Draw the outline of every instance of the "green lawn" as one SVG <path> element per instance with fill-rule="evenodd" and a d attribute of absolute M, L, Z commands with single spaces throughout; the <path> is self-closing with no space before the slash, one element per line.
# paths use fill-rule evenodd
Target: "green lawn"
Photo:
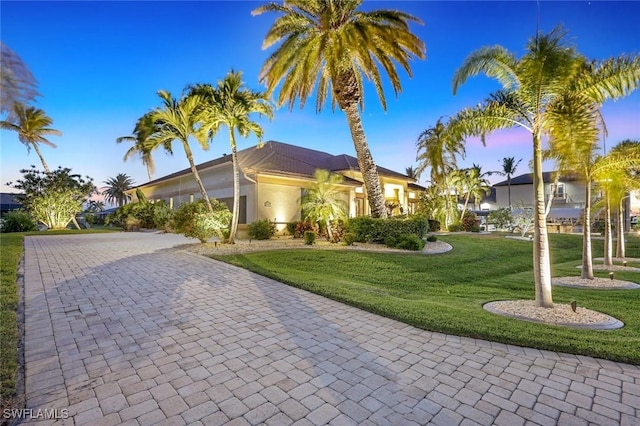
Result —
<path fill-rule="evenodd" d="M 94 228 L 89 230 L 71 230 L 24 233 L 0 233 L 0 402 L 0 409 L 4 409 L 6 404 L 11 404 L 11 399 L 16 391 L 16 382 L 18 367 L 18 328 L 17 315 L 18 299 L 17 276 L 18 265 L 23 253 L 23 239 L 25 235 L 63 235 L 83 233 L 91 233 L 114 232 L 113 228 L 106 229 Z"/>
<path fill-rule="evenodd" d="M 398 254 L 337 250 L 296 250 L 262 252 L 214 257 L 297 287 L 428 330 L 556 351 L 587 355 L 640 365 L 640 290 L 594 290 L 554 287 L 553 297 L 555 303 L 568 303 L 575 300 L 579 306 L 609 314 L 625 323 L 622 329 L 607 331 L 579 330 L 522 321 L 488 313 L 481 307 L 484 303 L 497 300 L 535 299 L 532 269 L 532 243 L 507 239 L 500 235 L 452 235 L 439 237 L 454 247 L 450 253 L 428 256 L 420 254 Z M 552 272 L 554 276 L 578 275 L 581 256 L 581 236 L 552 234 L 551 239 Z M 640 238 L 630 235 L 627 247 L 627 257 L 640 257 Z M 616 278 L 640 283 L 640 272 L 616 272 Z M 594 240 L 594 257 L 602 257 L 603 241 Z M 607 271 L 596 272 L 596 276 L 608 277 Z"/>

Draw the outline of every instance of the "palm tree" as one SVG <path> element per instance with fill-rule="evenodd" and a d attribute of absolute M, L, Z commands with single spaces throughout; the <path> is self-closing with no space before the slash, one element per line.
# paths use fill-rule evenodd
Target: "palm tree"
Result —
<path fill-rule="evenodd" d="M 134 156 L 139 155 L 147 170 L 149 180 L 152 180 L 152 175 L 155 169 L 155 167 L 151 151 L 146 144 L 148 138 L 157 130 L 155 122 L 153 118 L 153 111 L 145 114 L 140 118 L 136 122 L 132 136 L 123 136 L 116 139 L 116 143 L 128 142 L 132 142 L 133 146 L 126 152 L 123 160 L 126 161 Z"/>
<path fill-rule="evenodd" d="M 108 203 L 116 204 L 119 208 L 128 202 L 130 198 L 126 193 L 127 190 L 131 189 L 134 183 L 131 177 L 124 173 L 120 173 L 114 178 L 110 178 L 103 182 L 108 186 L 103 192 L 105 199 Z"/>
<path fill-rule="evenodd" d="M 240 136 L 247 138 L 252 132 L 257 137 L 260 145 L 263 132 L 262 127 L 254 121 L 250 121 L 250 114 L 254 113 L 267 116 L 270 120 L 273 115 L 273 109 L 264 93 L 251 91 L 246 88 L 243 81 L 241 72 L 230 71 L 223 81 L 219 81 L 215 89 L 208 85 L 197 85 L 192 87 L 190 93 L 194 95 L 201 96 L 208 106 L 207 112 L 203 119 L 203 129 L 209 130 L 209 137 L 212 138 L 220 126 L 224 126 L 228 128 L 231 151 L 233 172 L 233 213 L 227 242 L 233 245 L 238 226 L 240 193 L 239 172 L 237 153 L 237 145 L 235 136 L 236 130 Z"/>
<path fill-rule="evenodd" d="M 420 176 L 420 172 L 419 174 L 416 169 L 412 166 L 409 166 L 405 168 L 405 174 L 416 181 L 418 181 Z"/>
<path fill-rule="evenodd" d="M 514 157 L 506 157 L 502 159 L 502 170 L 497 173 L 507 177 L 508 195 L 508 201 L 509 209 L 512 209 L 511 192 L 511 177 L 515 174 L 516 170 L 522 159 L 516 161 Z"/>
<path fill-rule="evenodd" d="M 325 224 L 329 236 L 329 240 L 333 242 L 333 236 L 331 228 L 331 221 L 335 219 L 345 219 L 347 216 L 347 211 L 343 195 L 336 187 L 342 182 L 342 176 L 335 174 L 331 174 L 328 170 L 318 169 L 314 173 L 315 181 L 303 197 L 301 203 L 301 209 L 305 216 L 305 220 L 310 220 L 314 222 L 320 222 Z"/>
<path fill-rule="evenodd" d="M 163 103 L 162 108 L 156 108 L 151 115 L 157 130 L 147 138 L 144 149 L 150 152 L 161 146 L 168 152 L 172 153 L 171 143 L 177 139 L 181 143 L 188 161 L 195 180 L 200 189 L 201 194 L 209 212 L 213 213 L 212 206 L 193 159 L 193 155 L 189 143 L 189 137 L 194 136 L 199 144 L 204 150 L 208 150 L 209 144 L 206 133 L 200 125 L 203 115 L 203 99 L 199 96 L 195 95 L 183 97 L 179 100 L 174 99 L 169 92 L 162 90 L 157 92 Z"/>
<path fill-rule="evenodd" d="M 503 89 L 491 95 L 487 101 L 477 107 L 464 109 L 455 118 L 457 132 L 466 135 L 482 135 L 503 128 L 522 127 L 532 134 L 533 152 L 534 208 L 535 225 L 534 244 L 534 272 L 536 305 L 540 307 L 553 307 L 549 248 L 546 224 L 546 214 L 542 173 L 542 147 L 543 137 L 552 131 L 551 114 L 569 105 L 564 101 L 569 97 L 581 98 L 581 105 L 600 104 L 609 99 L 615 99 L 626 95 L 636 88 L 640 82 L 640 59 L 628 57 L 616 58 L 593 64 L 592 72 L 585 72 L 585 59 L 573 48 L 564 43 L 565 31 L 558 27 L 547 34 L 538 33 L 528 42 L 525 55 L 519 59 L 501 46 L 486 47 L 472 53 L 454 75 L 453 84 L 454 94 L 469 77 L 481 74 L 497 79 Z"/>
<path fill-rule="evenodd" d="M 15 104 L 26 104 L 34 101 L 39 94 L 36 88 L 37 84 L 36 80 L 33 75 L 24 63 L 18 54 L 11 49 L 4 43 L 0 40 L 0 68 L 2 71 L 0 74 L 0 114 L 8 113 L 7 121 L 13 122 L 15 118 Z"/>
<path fill-rule="evenodd" d="M 48 117 L 42 109 L 38 109 L 34 107 L 26 107 L 20 103 L 15 103 L 14 106 L 15 119 L 16 123 L 4 120 L 0 121 L 0 129 L 18 132 L 19 141 L 26 146 L 28 152 L 33 147 L 40 159 L 46 173 L 50 173 L 50 169 L 46 163 L 39 148 L 40 143 L 56 148 L 56 145 L 45 138 L 44 135 L 54 135 L 59 136 L 63 133 L 50 127 L 53 121 L 50 117 Z"/>
<path fill-rule="evenodd" d="M 364 133 L 360 112 L 364 108 L 363 77 L 373 82 L 382 105 L 386 109 L 380 66 L 389 77 L 395 95 L 401 91 L 400 79 L 396 69 L 396 62 L 411 76 L 409 61 L 413 56 L 423 59 L 425 55 L 425 44 L 409 30 L 409 22 L 422 23 L 417 17 L 399 11 L 387 10 L 377 10 L 369 12 L 356 11 L 363 0 L 340 1 L 336 0 L 287 0 L 282 4 L 271 3 L 254 10 L 253 15 L 259 15 L 269 11 L 282 13 L 269 30 L 263 43 L 263 50 L 280 42 L 277 49 L 267 60 L 261 69 L 260 81 L 266 83 L 269 95 L 282 82 L 277 102 L 279 106 L 287 103 L 291 110 L 299 97 L 302 108 L 310 94 L 316 91 L 316 111 L 323 109 L 328 93 L 334 109 L 336 105 L 346 114 L 373 217 L 387 217 L 387 211 L 378 173 Z"/>
<path fill-rule="evenodd" d="M 617 206 L 617 238 L 616 257 L 625 258 L 624 233 L 624 207 L 623 202 L 626 198 L 629 191 L 640 188 L 640 180 L 637 173 L 640 168 L 640 142 L 625 140 L 616 146 L 597 162 L 593 178 L 604 191 L 605 221 L 605 243 L 604 264 L 608 266 L 612 265 L 612 246 L 611 218 L 612 204 Z"/>
<path fill-rule="evenodd" d="M 455 187 L 465 196 L 465 202 L 460 217 L 460 221 L 464 219 L 464 214 L 467 209 L 469 201 L 472 195 L 476 201 L 484 195 L 490 193 L 490 185 L 486 179 L 482 177 L 477 166 L 471 168 L 460 170 L 453 174 L 454 176 Z"/>
<path fill-rule="evenodd" d="M 460 155 L 463 159 L 465 155 L 464 139 L 450 130 L 449 123 L 443 124 L 441 118 L 437 120 L 436 125 L 423 131 L 419 136 L 416 143 L 417 147 L 417 154 L 416 159 L 418 163 L 416 170 L 417 173 L 422 173 L 427 167 L 431 167 L 430 176 L 432 185 L 440 189 L 440 193 L 446 193 L 445 198 L 445 227 L 448 227 L 452 221 L 452 213 L 454 208 L 451 202 L 451 198 L 450 193 L 452 172 L 457 169 L 457 164 L 456 155 Z"/>

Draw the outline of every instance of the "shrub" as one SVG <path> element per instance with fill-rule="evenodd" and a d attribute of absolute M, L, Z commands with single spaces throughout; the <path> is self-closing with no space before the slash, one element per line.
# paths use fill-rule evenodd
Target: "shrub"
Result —
<path fill-rule="evenodd" d="M 449 224 L 448 231 L 451 232 L 461 232 L 463 229 L 462 225 L 460 222 L 456 222 L 450 225 Z"/>
<path fill-rule="evenodd" d="M 469 211 L 465 211 L 461 223 L 462 229 L 467 232 L 479 232 L 479 227 L 477 215 L 473 212 Z"/>
<path fill-rule="evenodd" d="M 248 234 L 249 238 L 259 240 L 265 240 L 269 239 L 274 236 L 276 232 L 276 228 L 275 224 L 268 219 L 264 219 L 262 220 L 255 221 L 248 225 Z"/>
<path fill-rule="evenodd" d="M 36 231 L 36 223 L 29 214 L 23 211 L 18 210 L 14 210 L 6 213 L 2 218 L 2 224 L 0 231 L 4 233 L 13 232 L 21 232 Z"/>
<path fill-rule="evenodd" d="M 316 233 L 313 231 L 305 231 L 304 234 L 304 241 L 306 245 L 312 245 L 315 243 L 316 237 Z"/>
<path fill-rule="evenodd" d="M 384 242 L 385 246 L 392 248 L 394 248 L 396 247 L 398 243 L 398 239 L 396 237 L 392 236 L 389 236 L 385 238 Z"/>
<path fill-rule="evenodd" d="M 125 231 L 136 231 L 140 229 L 141 225 L 141 221 L 136 217 L 132 215 L 130 215 L 125 218 L 122 226 Z"/>
<path fill-rule="evenodd" d="M 401 249 L 418 251 L 424 249 L 425 243 L 421 238 L 414 234 L 409 235 L 404 235 L 399 238 L 396 247 Z"/>
<path fill-rule="evenodd" d="M 338 243 L 342 241 L 345 231 L 345 225 L 343 219 L 334 220 L 330 221 L 329 226 L 331 230 L 331 238 L 329 238 L 329 234 L 326 235 L 330 242 L 334 243 Z"/>
<path fill-rule="evenodd" d="M 348 232 L 344 234 L 343 238 L 343 242 L 348 246 L 352 246 L 354 242 L 356 242 L 357 241 L 356 236 L 355 234 L 351 232 Z"/>
<path fill-rule="evenodd" d="M 295 236 L 297 222 L 288 222 L 286 225 L 286 229 L 288 234 L 292 236 Z"/>
<path fill-rule="evenodd" d="M 312 231 L 317 232 L 318 230 L 318 226 L 308 221 L 297 221 L 296 224 L 295 229 L 293 234 L 294 238 L 303 238 L 305 232 L 308 231 Z"/>
<path fill-rule="evenodd" d="M 210 200 L 214 212 L 209 214 L 205 201 L 202 199 L 191 203 L 185 203 L 173 214 L 172 225 L 176 232 L 190 238 L 197 238 L 203 243 L 216 235 L 223 238 L 222 229 L 227 228 L 232 215 L 225 204 L 213 199 Z"/>
<path fill-rule="evenodd" d="M 369 217 L 361 217 L 350 219 L 346 231 L 356 234 L 356 241 L 365 242 L 384 243 L 387 237 L 393 237 L 397 239 L 402 235 L 416 234 L 421 237 L 425 235 L 429 229 L 429 221 L 425 218 L 418 215 L 408 219 L 398 219 L 394 218 L 386 219 L 376 219 Z"/>
<path fill-rule="evenodd" d="M 434 219 L 428 219 L 428 228 L 429 232 L 439 232 L 441 229 L 441 225 L 439 221 Z"/>
<path fill-rule="evenodd" d="M 435 242 L 437 241 L 437 237 L 434 235 L 429 235 L 426 239 L 426 241 L 431 242 Z"/>

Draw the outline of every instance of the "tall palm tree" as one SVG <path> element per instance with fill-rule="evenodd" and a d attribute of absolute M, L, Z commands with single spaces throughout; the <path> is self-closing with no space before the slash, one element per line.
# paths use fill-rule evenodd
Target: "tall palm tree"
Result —
<path fill-rule="evenodd" d="M 444 124 L 441 117 L 434 126 L 423 131 L 419 136 L 416 143 L 417 147 L 417 154 L 416 158 L 418 165 L 416 169 L 417 173 L 422 173 L 426 168 L 431 167 L 430 176 L 432 185 L 439 188 L 441 193 L 445 194 L 444 198 L 445 204 L 445 227 L 448 227 L 452 222 L 453 213 L 455 209 L 452 203 L 450 192 L 451 184 L 452 172 L 457 169 L 457 161 L 456 156 L 459 155 L 464 159 L 466 153 L 464 143 L 464 139 L 452 131 L 448 123 Z"/>
<path fill-rule="evenodd" d="M 553 129 L 549 114 L 568 105 L 564 102 L 567 97 L 583 98 L 583 105 L 600 104 L 609 99 L 614 99 L 627 95 L 640 84 L 640 59 L 636 57 L 621 57 L 593 64 L 592 72 L 585 73 L 585 60 L 576 50 L 565 43 L 565 31 L 558 26 L 548 34 L 538 33 L 528 42 L 525 54 L 519 60 L 502 46 L 486 47 L 473 52 L 456 72 L 453 79 L 454 94 L 468 78 L 480 74 L 496 79 L 504 88 L 491 95 L 487 101 L 477 107 L 464 109 L 455 118 L 457 130 L 464 135 L 484 135 L 495 130 L 519 126 L 532 134 L 533 153 L 534 207 L 535 222 L 534 229 L 534 272 L 536 305 L 540 307 L 552 307 L 551 273 L 542 172 L 542 140 Z"/>
<path fill-rule="evenodd" d="M 509 209 L 512 209 L 511 192 L 511 177 L 515 174 L 516 170 L 522 159 L 516 161 L 515 157 L 504 157 L 502 160 L 502 170 L 497 172 L 500 174 L 507 177 L 508 195 L 508 201 Z"/>
<path fill-rule="evenodd" d="M 13 122 L 15 118 L 15 104 L 27 104 L 35 100 L 40 95 L 37 90 L 37 82 L 33 75 L 24 63 L 18 54 L 11 49 L 4 43 L 0 40 L 0 68 L 2 71 L 0 74 L 0 114 L 8 113 L 7 121 Z"/>
<path fill-rule="evenodd" d="M 305 219 L 315 222 L 321 222 L 325 224 L 329 237 L 330 241 L 334 241 L 331 227 L 331 221 L 335 219 L 345 219 L 347 216 L 347 208 L 341 192 L 336 188 L 342 181 L 342 176 L 335 174 L 331 174 L 328 170 L 318 169 L 314 173 L 315 181 L 307 191 L 301 201 L 301 209 L 305 215 Z"/>
<path fill-rule="evenodd" d="M 153 112 L 148 112 L 138 119 L 135 125 L 132 136 L 123 136 L 116 139 L 116 143 L 128 142 L 132 142 L 133 146 L 126 152 L 123 160 L 125 161 L 137 155 L 140 157 L 147 170 L 149 180 L 152 180 L 152 175 L 155 170 L 155 167 L 150 147 L 147 144 L 147 139 L 157 130 L 155 122 L 153 118 Z"/>
<path fill-rule="evenodd" d="M 233 212 L 227 242 L 233 245 L 237 231 L 239 216 L 240 185 L 239 180 L 239 170 L 237 154 L 236 130 L 240 136 L 247 138 L 252 132 L 257 138 L 260 145 L 263 132 L 262 127 L 256 122 L 250 120 L 250 115 L 254 113 L 267 116 L 270 120 L 273 115 L 273 108 L 264 93 L 251 91 L 245 87 L 241 72 L 235 72 L 231 70 L 223 80 L 218 82 L 216 88 L 206 85 L 196 85 L 191 88 L 190 93 L 201 97 L 209 105 L 203 118 L 203 129 L 208 131 L 210 139 L 214 136 L 220 126 L 227 126 L 231 150 L 233 173 Z"/>
<path fill-rule="evenodd" d="M 108 203 L 116 204 L 119 208 L 128 202 L 130 198 L 126 193 L 127 190 L 131 189 L 134 183 L 131 177 L 124 173 L 120 173 L 114 178 L 110 178 L 103 182 L 108 186 L 103 192 L 105 199 Z"/>
<path fill-rule="evenodd" d="M 206 189 L 203 184 L 195 164 L 189 142 L 190 136 L 194 137 L 203 150 L 208 150 L 209 142 L 206 133 L 200 124 L 203 116 L 203 99 L 198 95 L 186 96 L 176 101 L 168 91 L 160 90 L 158 94 L 162 101 L 163 107 L 154 109 L 152 116 L 157 130 L 146 139 L 145 150 L 152 151 L 162 146 L 167 152 L 172 153 L 171 143 L 177 140 L 181 143 L 188 161 L 195 180 L 200 189 L 201 194 L 209 212 L 214 213 Z"/>
<path fill-rule="evenodd" d="M 425 44 L 409 30 L 409 22 L 422 23 L 418 18 L 406 13 L 390 10 L 379 10 L 363 12 L 357 10 L 363 0 L 286 0 L 283 4 L 270 3 L 254 10 L 253 15 L 259 15 L 268 12 L 281 13 L 268 32 L 263 43 L 263 49 L 281 43 L 262 66 L 259 80 L 266 83 L 269 95 L 282 82 L 278 98 L 278 106 L 287 103 L 291 110 L 299 97 L 301 108 L 310 94 L 316 91 L 316 108 L 318 112 L 324 107 L 327 96 L 331 97 L 333 109 L 336 105 L 346 114 L 373 217 L 387 217 L 387 211 L 378 173 L 364 133 L 360 112 L 364 108 L 363 77 L 373 82 L 382 105 L 386 109 L 380 66 L 389 77 L 395 95 L 401 91 L 400 79 L 396 69 L 396 62 L 411 76 L 410 58 L 425 58 Z"/>
<path fill-rule="evenodd" d="M 56 145 L 44 137 L 46 135 L 54 135 L 59 136 L 63 133 L 50 127 L 53 122 L 51 118 L 47 116 L 43 110 L 32 107 L 26 107 L 20 103 L 14 103 L 15 123 L 4 120 L 0 121 L 0 129 L 18 132 L 18 140 L 23 143 L 27 148 L 28 153 L 31 148 L 35 150 L 41 161 L 45 172 L 50 173 L 50 170 L 39 148 L 39 144 L 44 144 L 56 149 Z"/>

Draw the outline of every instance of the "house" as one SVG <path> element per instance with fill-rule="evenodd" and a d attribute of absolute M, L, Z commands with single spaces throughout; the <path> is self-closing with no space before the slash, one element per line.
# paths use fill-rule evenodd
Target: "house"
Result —
<path fill-rule="evenodd" d="M 346 154 L 334 155 L 324 152 L 270 140 L 261 147 L 251 147 L 238 152 L 240 187 L 239 231 L 246 230 L 246 225 L 256 220 L 269 219 L 276 223 L 279 230 L 285 229 L 286 223 L 301 220 L 300 201 L 305 191 L 314 181 L 314 174 L 317 169 L 325 169 L 343 176 L 343 181 L 338 187 L 348 208 L 349 217 L 368 215 L 370 211 L 362 176 L 356 158 Z M 191 169 L 187 168 L 128 190 L 134 202 L 139 188 L 149 201 L 165 201 L 171 208 L 178 208 L 180 204 L 200 199 L 200 190 L 194 179 Z M 385 199 L 393 208 L 393 214 L 413 211 L 419 192 L 425 190 L 415 180 L 403 174 L 377 166 Z M 208 195 L 232 207 L 233 191 L 232 159 L 230 155 L 223 156 L 196 166 Z"/>
<path fill-rule="evenodd" d="M 574 225 L 579 222 L 586 202 L 586 188 L 584 180 L 574 174 L 563 175 L 558 178 L 557 187 L 555 183 L 556 172 L 543 172 L 545 203 L 552 197 L 551 208 L 547 217 L 547 221 L 552 229 L 559 229 L 562 224 Z M 528 173 L 511 178 L 511 207 L 533 208 L 534 195 L 533 180 L 533 173 Z M 496 192 L 495 208 L 509 207 L 509 186 L 507 180 L 494 184 Z M 635 212 L 640 212 L 640 199 L 636 197 L 636 193 L 632 193 L 627 199 L 626 213 L 626 224 Z M 596 185 L 592 186 L 592 203 L 598 195 Z"/>
<path fill-rule="evenodd" d="M 22 194 L 8 193 L 0 193 L 0 214 L 4 215 L 3 214 L 20 208 L 21 204 L 16 197 Z"/>

